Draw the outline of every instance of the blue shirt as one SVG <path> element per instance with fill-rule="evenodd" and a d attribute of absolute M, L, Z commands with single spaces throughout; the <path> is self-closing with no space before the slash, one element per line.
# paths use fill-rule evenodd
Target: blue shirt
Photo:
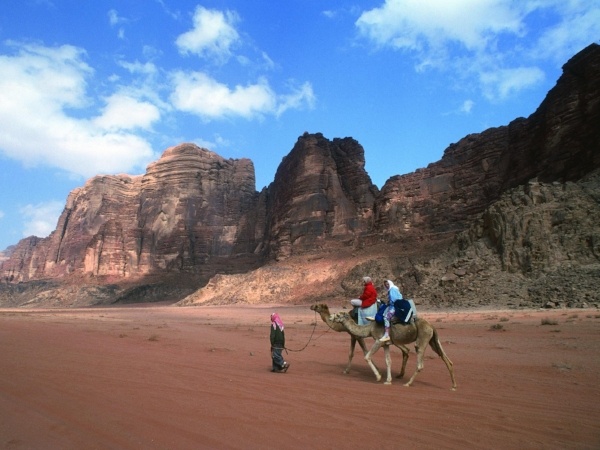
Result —
<path fill-rule="evenodd" d="M 388 289 L 388 295 L 389 301 L 392 305 L 396 300 L 402 299 L 402 295 L 399 290 L 397 286 L 393 286 Z"/>

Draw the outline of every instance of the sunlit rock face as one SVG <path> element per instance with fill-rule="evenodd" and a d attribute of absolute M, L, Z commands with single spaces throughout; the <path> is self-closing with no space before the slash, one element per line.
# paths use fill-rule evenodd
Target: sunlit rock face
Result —
<path fill-rule="evenodd" d="M 63 276 L 74 272 L 94 276 L 127 277 L 165 271 L 200 271 L 214 259 L 244 255 L 250 255 L 250 259 L 241 259 L 243 265 L 257 258 L 254 253 L 264 234 L 264 229 L 256 229 L 255 224 L 265 224 L 256 220 L 258 196 L 255 190 L 254 166 L 249 159 L 227 160 L 214 153 L 191 144 L 183 144 L 166 150 L 160 159 L 148 166 L 146 174 L 142 176 L 98 176 L 91 179 L 82 187 L 71 192 L 56 229 L 48 238 L 24 244 L 2 268 L 6 275 L 18 280 Z"/>
<path fill-rule="evenodd" d="M 320 133 L 302 135 L 281 162 L 271 185 L 256 193 L 253 163 L 247 159 L 227 159 L 190 143 L 169 148 L 141 175 L 96 176 L 70 193 L 55 230 L 48 238 L 25 238 L 0 257 L 0 277 L 6 286 L 29 280 L 63 280 L 116 282 L 150 276 L 182 275 L 177 284 L 139 290 L 160 299 L 182 287 L 179 281 L 195 277 L 201 286 L 215 274 L 247 273 L 251 269 L 300 255 L 300 260 L 312 261 L 338 254 L 358 257 L 377 244 L 377 257 L 401 257 L 398 248 L 420 254 L 427 245 L 449 241 L 470 229 L 456 257 L 469 246 L 491 248 L 503 263 L 498 266 L 503 273 L 543 272 L 545 267 L 572 256 L 577 259 L 596 257 L 599 240 L 592 221 L 585 235 L 572 230 L 571 223 L 584 224 L 592 209 L 581 200 L 583 213 L 573 214 L 571 202 L 561 202 L 561 191 L 578 192 L 570 183 L 580 183 L 600 166 L 600 46 L 593 44 L 568 61 L 557 84 L 531 116 L 463 138 L 446 149 L 441 160 L 409 174 L 392 176 L 379 191 L 365 170 L 365 150 L 352 138 L 328 140 Z M 407 265 L 415 290 L 431 279 L 431 296 L 443 299 L 449 292 L 438 293 L 439 279 L 427 274 L 440 265 L 444 288 L 470 273 L 460 260 L 445 266 L 429 262 L 420 269 L 412 259 Z M 533 233 L 531 211 L 517 204 L 514 211 L 504 211 L 511 203 L 538 199 L 537 189 L 556 211 L 539 221 L 541 231 Z M 542 247 L 545 236 L 560 228 L 577 246 L 558 251 Z M 580 191 L 598 204 L 596 176 Z M 482 253 L 475 252 L 469 267 L 490 266 Z M 279 292 L 277 276 L 268 280 L 270 292 Z M 402 263 L 380 276 L 399 275 Z M 120 298 L 136 299 L 136 292 L 120 292 Z M 331 286 L 334 290 L 343 274 L 336 272 Z M 398 149 L 397 157 L 420 149 Z M 110 289 L 103 293 L 102 302 L 114 295 Z M 457 297 L 469 294 L 457 289 Z M 503 205 L 501 214 L 494 205 Z M 534 241 L 538 247 L 525 247 Z"/>
<path fill-rule="evenodd" d="M 255 230 L 258 197 L 255 190 L 254 164 L 248 159 L 225 159 L 214 153 L 190 144 L 185 144 L 166 150 L 160 160 L 148 166 L 146 174 L 142 177 L 140 191 L 136 243 L 136 263 L 144 272 L 156 269 L 181 270 L 194 270 L 208 263 L 214 258 L 253 254 L 265 230 Z"/>

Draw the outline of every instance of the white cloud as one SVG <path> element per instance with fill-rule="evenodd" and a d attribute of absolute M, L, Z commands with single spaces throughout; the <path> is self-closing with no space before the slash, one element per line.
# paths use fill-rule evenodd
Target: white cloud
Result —
<path fill-rule="evenodd" d="M 304 84 L 297 88 L 292 87 L 293 92 L 291 94 L 281 95 L 279 101 L 276 112 L 278 116 L 282 114 L 289 109 L 300 109 L 305 105 L 309 108 L 313 108 L 316 101 L 316 97 L 313 91 L 312 86 L 309 82 L 305 82 Z"/>
<path fill-rule="evenodd" d="M 518 6 L 520 2 L 510 2 L 499 0 L 386 0 L 382 6 L 363 13 L 356 22 L 359 32 L 378 45 L 411 50 L 423 50 L 439 48 L 449 41 L 458 43 L 470 50 L 482 49 L 499 33 L 523 34 L 523 27 L 521 20 L 522 13 Z"/>
<path fill-rule="evenodd" d="M 557 9 L 560 14 L 560 20 L 553 26 L 545 30 L 531 51 L 531 56 L 536 59 L 549 59 L 559 62 L 563 62 L 588 45 L 593 41 L 600 39 L 600 3 L 580 1 L 575 1 L 566 2 L 562 1 L 557 4 Z"/>
<path fill-rule="evenodd" d="M 257 83 L 244 86 L 237 85 L 232 89 L 201 72 L 186 73 L 182 72 L 176 72 L 173 77 L 174 88 L 171 97 L 174 106 L 180 110 L 197 115 L 206 120 L 240 116 L 247 119 L 258 117 L 268 114 L 278 115 L 291 108 L 299 108 L 305 105 L 311 107 L 315 98 L 309 83 L 305 84 L 290 94 L 278 96 L 272 89 L 266 79 L 260 78 Z"/>
<path fill-rule="evenodd" d="M 109 24 L 113 27 L 117 26 L 123 23 L 127 22 L 128 21 L 124 18 L 119 16 L 117 11 L 113 9 L 111 9 L 108 13 Z M 124 28 L 120 27 L 117 32 L 118 34 L 119 39 L 124 39 L 125 33 Z"/>
<path fill-rule="evenodd" d="M 356 23 L 358 34 L 379 49 L 389 48 L 407 53 L 414 57 L 416 71 L 433 70 L 454 73 L 457 78 L 473 78 L 480 82 L 480 90 L 490 99 L 501 99 L 513 95 L 538 83 L 544 79 L 544 74 L 537 65 L 545 59 L 560 63 L 600 37 L 600 3 L 583 0 L 519 0 L 384 0 L 381 6 L 362 13 Z"/>
<path fill-rule="evenodd" d="M 543 71 L 536 67 L 520 67 L 518 68 L 497 70 L 493 72 L 482 73 L 480 78 L 483 88 L 484 95 L 490 99 L 494 99 L 498 98 L 503 99 L 526 88 L 537 84 L 544 80 L 545 76 Z"/>
<path fill-rule="evenodd" d="M 196 114 L 206 119 L 236 116 L 248 118 L 273 110 L 275 106 L 275 95 L 264 78 L 256 84 L 245 86 L 236 86 L 233 90 L 201 72 L 187 73 L 180 72 L 175 74 L 174 79 L 175 88 L 172 97 L 173 104 L 180 110 Z"/>
<path fill-rule="evenodd" d="M 227 60 L 231 55 L 231 48 L 240 38 L 235 26 L 239 19 L 237 13 L 229 11 L 222 12 L 222 11 L 207 9 L 199 5 L 195 11 L 193 19 L 194 24 L 193 29 L 179 36 L 176 40 L 176 44 L 182 54 L 192 53 L 205 58 L 214 58 L 219 61 Z"/>
<path fill-rule="evenodd" d="M 465 114 L 470 114 L 475 104 L 472 100 L 469 99 L 464 101 L 459 111 Z"/>
<path fill-rule="evenodd" d="M 117 11 L 113 9 L 110 9 L 108 13 L 109 22 L 111 26 L 115 26 L 125 21 L 124 20 L 124 19 L 120 17 L 119 16 Z"/>
<path fill-rule="evenodd" d="M 94 125 L 98 126 L 100 129 L 112 131 L 125 130 L 138 128 L 145 129 L 149 129 L 153 122 L 157 121 L 160 117 L 160 112 L 156 106 L 148 102 L 142 102 L 127 95 L 119 94 L 115 94 L 107 99 L 107 104 L 103 111 L 102 115 L 93 120 Z"/>
<path fill-rule="evenodd" d="M 23 216 L 24 222 L 23 238 L 28 237 L 32 235 L 43 238 L 48 236 L 56 227 L 58 219 L 64 208 L 64 202 L 54 201 L 33 205 L 29 204 L 21 208 L 19 212 Z"/>
<path fill-rule="evenodd" d="M 147 103 L 134 101 L 135 115 L 122 127 L 116 127 L 117 116 L 124 117 L 118 103 L 119 96 L 110 98 L 104 116 L 96 121 L 75 116 L 77 112 L 85 107 L 94 107 L 94 102 L 86 94 L 87 80 L 94 72 L 84 61 L 85 53 L 74 46 L 46 47 L 39 45 L 22 45 L 11 43 L 18 51 L 12 56 L 0 55 L 0 151 L 8 157 L 28 165 L 49 165 L 85 177 L 89 177 L 101 173 L 128 172 L 143 167 L 156 156 L 145 139 L 127 132 L 127 127 L 149 125 L 158 112 Z"/>

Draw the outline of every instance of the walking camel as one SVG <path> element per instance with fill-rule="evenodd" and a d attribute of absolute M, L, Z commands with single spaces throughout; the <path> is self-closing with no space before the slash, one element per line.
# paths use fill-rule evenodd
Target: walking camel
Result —
<path fill-rule="evenodd" d="M 349 373 L 354 353 L 356 343 L 358 342 L 366 358 L 368 351 L 363 337 L 358 337 L 354 335 L 340 322 L 334 322 L 331 318 L 332 316 L 327 305 L 325 304 L 316 304 L 311 305 L 310 309 L 318 313 L 325 324 L 329 326 L 333 330 L 337 332 L 347 332 L 351 337 L 350 348 L 347 365 L 343 373 L 348 374 Z M 403 345 L 394 343 L 402 352 L 403 356 L 403 362 L 401 371 L 397 378 L 402 378 L 404 375 L 406 366 L 409 356 L 409 349 Z M 356 324 L 353 319 L 349 316 L 350 320 Z"/>
<path fill-rule="evenodd" d="M 453 370 L 453 364 L 444 351 L 439 340 L 437 332 L 433 326 L 423 318 L 417 318 L 413 324 L 404 325 L 398 324 L 391 327 L 390 332 L 391 342 L 395 345 L 409 344 L 415 341 L 415 348 L 417 355 L 417 368 L 412 376 L 405 386 L 411 386 L 416 376 L 424 367 L 424 354 L 428 344 L 442 358 L 448 369 L 452 383 L 452 391 L 457 388 Z M 352 319 L 347 312 L 338 312 L 332 316 L 331 320 L 336 323 L 341 323 L 356 338 L 372 337 L 377 341 L 365 356 L 365 358 L 376 377 L 377 381 L 381 381 L 381 375 L 371 360 L 372 356 L 377 352 L 382 345 L 378 340 L 384 335 L 384 329 L 382 325 L 373 322 L 363 326 L 357 325 Z M 387 370 L 387 378 L 384 384 L 391 384 L 391 360 L 388 343 L 384 347 Z"/>

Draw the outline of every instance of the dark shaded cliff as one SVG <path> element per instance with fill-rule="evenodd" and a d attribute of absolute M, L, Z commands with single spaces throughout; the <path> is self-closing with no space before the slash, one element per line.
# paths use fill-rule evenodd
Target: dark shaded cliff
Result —
<path fill-rule="evenodd" d="M 290 153 L 284 158 L 277 171 L 274 182 L 268 188 L 269 197 L 267 222 L 269 226 L 268 243 L 268 255 L 277 259 L 301 252 L 323 249 L 329 245 L 342 242 L 352 243 L 357 237 L 370 231 L 373 223 L 373 206 L 379 192 L 365 170 L 364 150 L 358 142 L 351 138 L 327 140 L 320 133 L 312 134 L 305 133 L 298 141 Z"/>
<path fill-rule="evenodd" d="M 392 177 L 386 182 L 376 203 L 375 220 L 376 231 L 391 238 L 401 237 L 404 233 L 415 230 L 419 233 L 443 233 L 461 231 L 473 215 L 481 212 L 507 190 L 523 184 L 534 177 L 543 182 L 577 180 L 600 165 L 600 46 L 592 44 L 563 65 L 563 74 L 537 110 L 526 119 L 520 117 L 506 126 L 489 129 L 479 134 L 469 135 L 446 149 L 441 160 L 410 174 Z"/>

